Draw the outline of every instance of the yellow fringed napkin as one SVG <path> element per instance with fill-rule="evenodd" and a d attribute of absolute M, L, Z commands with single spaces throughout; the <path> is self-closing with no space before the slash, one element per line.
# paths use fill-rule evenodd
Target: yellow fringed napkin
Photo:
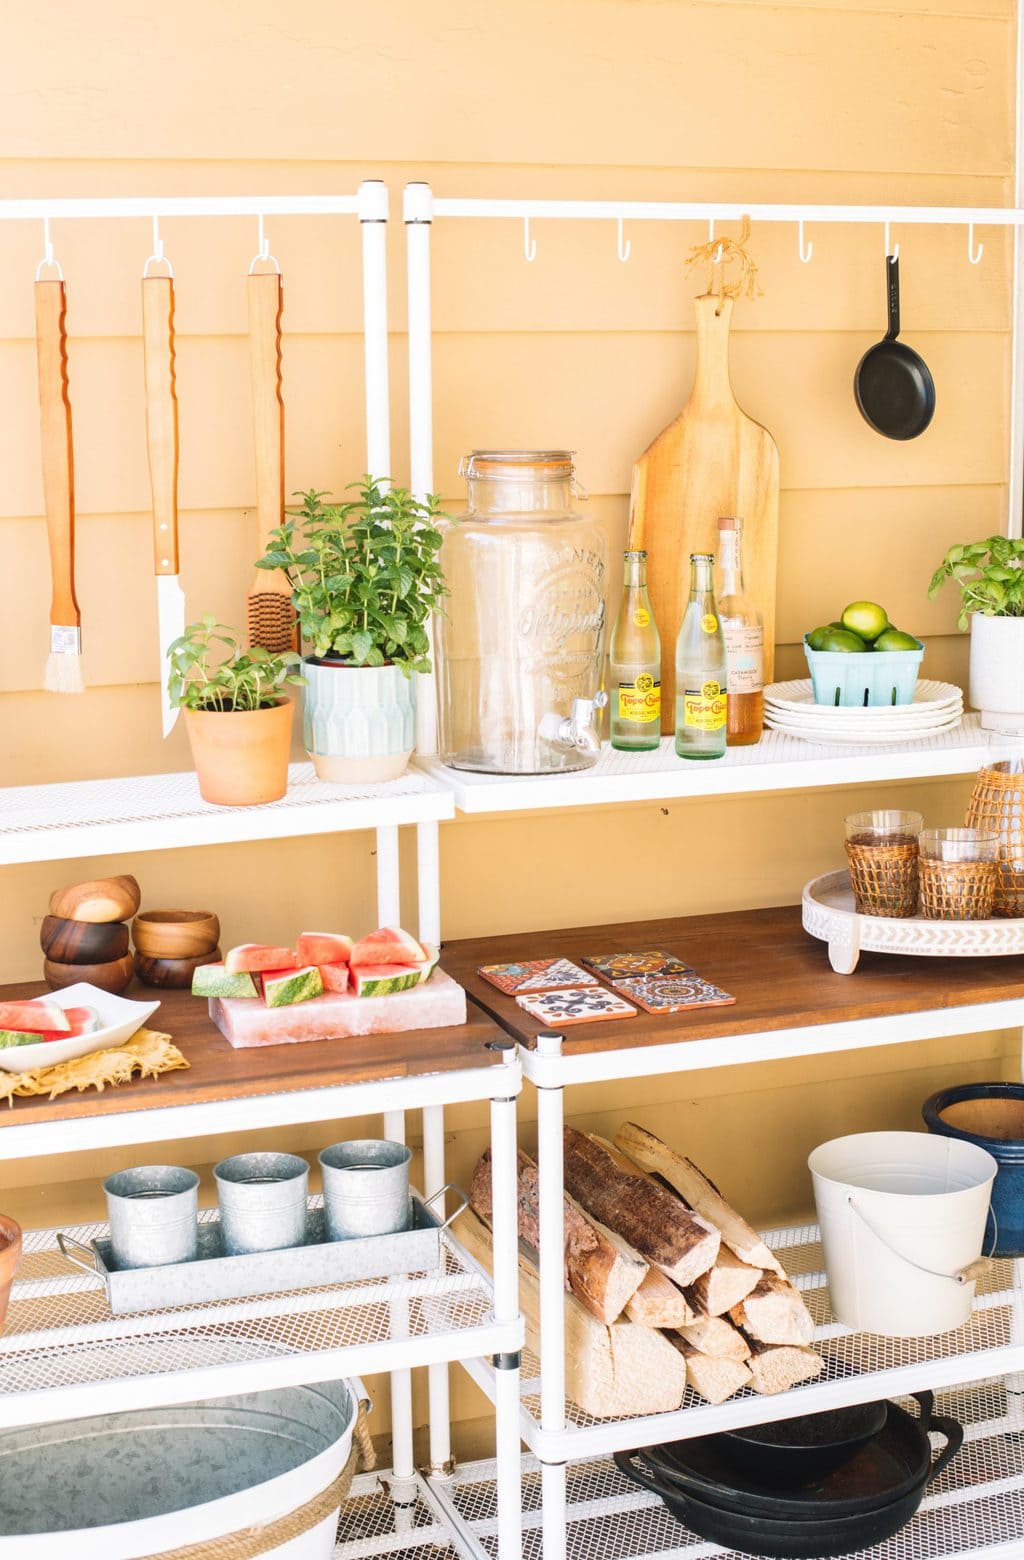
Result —
<path fill-rule="evenodd" d="M 95 1053 L 67 1062 L 23 1073 L 0 1072 L 0 1100 L 12 1104 L 15 1096 L 27 1097 L 48 1095 L 51 1100 L 68 1091 L 94 1088 L 101 1093 L 106 1086 L 115 1087 L 131 1080 L 133 1076 L 150 1077 L 191 1066 L 188 1061 L 172 1042 L 169 1035 L 142 1028 L 125 1045 L 109 1050 Z"/>

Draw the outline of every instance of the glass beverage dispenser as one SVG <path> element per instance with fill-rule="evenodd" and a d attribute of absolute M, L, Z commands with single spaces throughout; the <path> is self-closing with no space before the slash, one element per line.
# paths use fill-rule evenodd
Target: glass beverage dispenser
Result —
<path fill-rule="evenodd" d="M 606 549 L 598 523 L 575 510 L 576 483 L 572 451 L 475 451 L 459 465 L 468 485 L 468 512 L 446 535 L 441 557 L 451 595 L 438 625 L 439 746 L 444 762 L 457 768 L 504 774 L 554 773 L 590 767 L 600 754 L 597 711 L 607 700 L 601 689 L 604 650 Z"/>

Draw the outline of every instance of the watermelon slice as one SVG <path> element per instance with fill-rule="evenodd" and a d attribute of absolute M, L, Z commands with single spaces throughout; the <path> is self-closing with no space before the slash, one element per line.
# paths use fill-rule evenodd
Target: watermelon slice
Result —
<path fill-rule="evenodd" d="M 262 976 L 263 996 L 268 1007 L 283 1007 L 312 999 L 323 994 L 324 986 L 319 968 L 314 965 L 301 969 L 292 968 L 264 972 Z"/>
<path fill-rule="evenodd" d="M 46 1043 L 74 1038 L 97 1031 L 102 1025 L 95 1009 L 87 1006 L 62 1010 L 70 1023 L 66 1030 L 24 1031 L 4 1029 L 0 1030 L 0 1048 Z"/>
<path fill-rule="evenodd" d="M 389 964 L 400 965 L 419 965 L 424 962 L 424 951 L 420 943 L 407 932 L 399 928 L 381 928 L 354 944 L 349 961 L 352 965 L 369 966 Z"/>
<path fill-rule="evenodd" d="M 425 942 L 422 946 L 426 957 L 425 961 L 420 970 L 420 984 L 425 984 L 428 980 L 439 962 L 440 952 L 438 948 Z"/>
<path fill-rule="evenodd" d="M 49 998 L 40 998 L 21 1001 L 0 1002 L 0 1030 L 25 1033 L 60 1032 L 67 1034 L 72 1026 L 63 1008 Z"/>
<path fill-rule="evenodd" d="M 194 996 L 205 997 L 260 998 L 260 990 L 251 973 L 247 971 L 232 973 L 226 971 L 224 963 L 214 963 L 198 967 L 194 972 L 191 991 Z"/>
<path fill-rule="evenodd" d="M 314 964 L 320 966 L 331 966 L 349 963 L 354 944 L 353 939 L 343 934 L 303 932 L 299 937 L 296 946 L 296 957 L 300 966 Z"/>
<path fill-rule="evenodd" d="M 347 963 L 318 965 L 325 992 L 344 993 L 349 987 L 349 967 Z"/>
<path fill-rule="evenodd" d="M 224 960 L 225 971 L 229 974 L 237 974 L 245 972 L 274 972 L 298 968 L 295 952 L 289 948 L 255 944 L 243 944 L 228 950 Z"/>
<path fill-rule="evenodd" d="M 351 975 L 355 994 L 360 997 L 385 995 L 410 989 L 421 983 L 422 965 L 388 963 L 351 968 Z"/>

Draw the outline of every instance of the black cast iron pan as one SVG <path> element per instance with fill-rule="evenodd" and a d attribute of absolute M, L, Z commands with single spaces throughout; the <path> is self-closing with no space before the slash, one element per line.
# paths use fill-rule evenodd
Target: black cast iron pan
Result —
<path fill-rule="evenodd" d="M 756 1478 L 788 1485 L 803 1484 L 824 1476 L 847 1461 L 881 1431 L 886 1421 L 888 1403 L 881 1401 L 850 1405 L 830 1411 L 717 1433 L 706 1440 L 732 1466 Z"/>
<path fill-rule="evenodd" d="M 900 327 L 899 267 L 897 255 L 886 258 L 887 275 L 888 329 L 885 337 L 866 352 L 857 367 L 854 384 L 857 405 L 866 421 L 880 434 L 895 440 L 909 440 L 923 433 L 932 420 L 935 408 L 935 387 L 931 372 L 921 356 L 898 338 Z"/>

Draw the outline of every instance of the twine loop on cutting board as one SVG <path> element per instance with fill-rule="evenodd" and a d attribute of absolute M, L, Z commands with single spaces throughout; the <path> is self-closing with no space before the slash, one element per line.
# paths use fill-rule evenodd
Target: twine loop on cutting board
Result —
<path fill-rule="evenodd" d="M 743 298 L 752 299 L 763 294 L 757 282 L 758 267 L 750 252 L 751 222 L 749 216 L 743 216 L 739 236 L 711 235 L 707 241 L 691 248 L 686 264 L 687 275 L 704 264 L 710 269 L 706 291 L 708 295 L 717 295 L 720 300 Z M 726 280 L 726 267 L 732 265 L 738 267 L 731 279 Z"/>

